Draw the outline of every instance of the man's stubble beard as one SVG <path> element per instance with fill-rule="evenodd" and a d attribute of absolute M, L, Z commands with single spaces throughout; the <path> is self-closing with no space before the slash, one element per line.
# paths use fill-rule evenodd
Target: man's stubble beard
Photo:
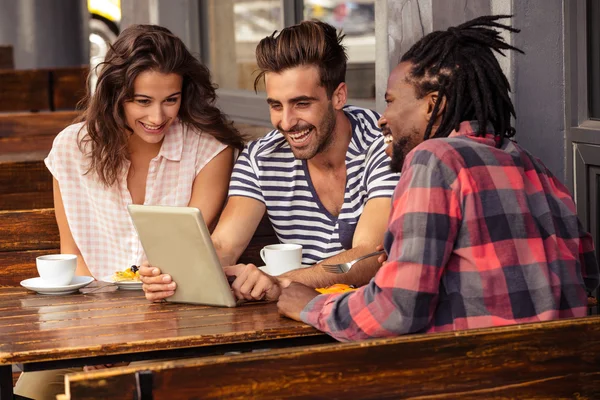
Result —
<path fill-rule="evenodd" d="M 421 143 L 415 143 L 409 139 L 418 137 L 419 133 L 416 129 L 412 129 L 411 136 L 404 136 L 397 140 L 393 142 L 392 149 L 392 155 L 390 163 L 390 168 L 392 172 L 399 173 L 402 171 L 402 168 L 407 155 L 416 147 Z"/>
<path fill-rule="evenodd" d="M 307 155 L 297 154 L 296 153 L 293 146 L 291 146 L 292 150 L 296 159 L 304 160 L 308 160 L 315 157 L 317 155 L 324 152 L 330 148 L 334 142 L 334 133 L 336 125 L 336 118 L 335 111 L 332 104 L 330 102 L 328 109 L 328 111 L 323 121 L 319 127 L 315 127 L 313 135 L 315 135 L 319 132 L 325 132 L 322 142 L 318 144 L 315 150 Z"/>

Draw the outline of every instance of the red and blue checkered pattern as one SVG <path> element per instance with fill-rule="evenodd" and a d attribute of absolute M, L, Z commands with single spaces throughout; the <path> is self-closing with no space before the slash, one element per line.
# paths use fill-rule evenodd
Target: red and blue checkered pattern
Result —
<path fill-rule="evenodd" d="M 598 286 L 598 268 L 591 236 L 583 230 L 577 216 L 574 202 L 568 191 L 540 161 L 511 141 L 506 140 L 502 148 L 495 148 L 493 134 L 477 138 L 475 123 L 463 122 L 459 130 L 446 138 L 426 140 L 407 156 L 400 181 L 396 189 L 385 243 L 388 259 L 371 282 L 355 292 L 317 296 L 300 314 L 304 321 L 342 341 L 393 336 L 410 333 L 468 329 L 582 316 L 587 314 L 587 293 Z"/>

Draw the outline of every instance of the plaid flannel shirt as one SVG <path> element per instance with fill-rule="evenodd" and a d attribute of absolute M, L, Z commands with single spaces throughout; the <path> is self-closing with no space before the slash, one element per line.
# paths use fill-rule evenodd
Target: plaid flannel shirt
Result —
<path fill-rule="evenodd" d="M 446 138 L 426 140 L 406 157 L 400 181 L 396 189 L 385 242 L 388 259 L 369 284 L 353 292 L 317 296 L 301 311 L 302 320 L 341 341 L 393 336 L 410 333 L 467 329 L 584 316 L 587 312 L 587 290 L 593 290 L 598 284 L 598 269 L 591 236 L 582 230 L 571 195 L 540 161 L 508 139 L 500 149 L 495 147 L 493 134 L 477 138 L 475 123 L 463 122 L 459 130 Z"/>

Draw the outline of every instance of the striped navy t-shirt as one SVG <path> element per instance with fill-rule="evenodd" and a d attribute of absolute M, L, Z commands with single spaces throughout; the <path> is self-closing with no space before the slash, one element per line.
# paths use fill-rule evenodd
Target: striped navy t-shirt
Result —
<path fill-rule="evenodd" d="M 306 160 L 297 160 L 284 136 L 277 130 L 273 130 L 264 137 L 248 144 L 235 164 L 229 189 L 229 196 L 241 196 L 253 198 L 264 203 L 270 220 L 280 242 L 301 244 L 303 248 L 303 264 L 312 265 L 352 247 L 354 231 L 367 200 L 380 197 L 391 197 L 399 178 L 399 174 L 391 172 L 382 134 L 377 126 L 378 114 L 373 111 L 347 105 L 344 110 L 352 125 L 352 138 L 346 155 L 347 179 L 343 205 L 340 214 L 336 217 L 330 214 L 320 201 L 311 181 Z"/>

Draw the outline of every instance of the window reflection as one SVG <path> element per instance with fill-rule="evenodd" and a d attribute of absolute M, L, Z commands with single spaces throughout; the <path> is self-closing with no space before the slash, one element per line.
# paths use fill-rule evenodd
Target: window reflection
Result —
<path fill-rule="evenodd" d="M 255 58 L 255 50 L 258 43 L 262 38 L 282 29 L 283 12 L 280 0 L 214 0 L 209 2 L 209 25 L 208 29 L 210 60 L 210 66 L 215 82 L 224 89 L 254 90 L 253 85 L 257 69 Z M 372 99 L 375 95 L 375 23 L 374 0 L 359 1 L 304 0 L 304 19 L 317 19 L 329 23 L 345 33 L 344 43 L 347 48 L 349 61 L 346 79 L 350 97 Z M 265 90 L 261 83 L 259 90 Z"/>
<path fill-rule="evenodd" d="M 349 60 L 346 79 L 350 98 L 375 98 L 375 8 L 374 0 L 362 1 L 304 0 L 304 19 L 317 19 L 330 24 L 346 35 L 343 43 L 346 46 Z"/>

